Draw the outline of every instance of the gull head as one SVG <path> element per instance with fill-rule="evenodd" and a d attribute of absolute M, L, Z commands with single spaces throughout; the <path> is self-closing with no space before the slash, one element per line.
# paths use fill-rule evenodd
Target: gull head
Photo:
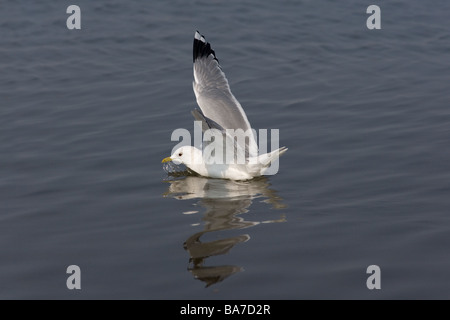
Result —
<path fill-rule="evenodd" d="M 183 164 L 190 168 L 191 168 L 196 164 L 201 164 L 202 162 L 202 158 L 201 151 L 198 149 L 191 146 L 185 146 L 178 148 L 171 156 L 163 159 L 162 162 L 163 163 L 171 161 L 176 165 Z"/>

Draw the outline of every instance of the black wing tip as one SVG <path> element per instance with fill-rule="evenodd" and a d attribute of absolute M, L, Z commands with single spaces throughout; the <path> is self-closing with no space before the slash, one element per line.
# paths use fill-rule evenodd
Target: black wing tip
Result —
<path fill-rule="evenodd" d="M 204 36 L 199 33 L 198 29 L 195 33 L 194 37 L 193 48 L 193 62 L 195 63 L 196 60 L 203 57 L 208 57 L 211 53 L 213 56 L 215 61 L 216 60 L 219 64 L 219 61 L 216 56 L 215 52 L 211 47 L 211 46 L 206 40 Z"/>

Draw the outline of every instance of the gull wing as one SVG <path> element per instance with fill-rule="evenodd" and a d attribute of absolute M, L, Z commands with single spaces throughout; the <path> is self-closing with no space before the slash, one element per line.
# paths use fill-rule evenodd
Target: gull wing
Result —
<path fill-rule="evenodd" d="M 194 77 L 193 88 L 197 102 L 204 116 L 213 121 L 224 129 L 241 129 L 244 131 L 252 130 L 249 122 L 243 108 L 231 92 L 227 79 L 220 66 L 214 51 L 204 37 L 197 31 L 195 34 L 193 46 L 193 60 L 194 64 L 193 69 Z M 250 156 L 256 156 L 258 152 L 257 144 L 253 133 L 251 133 L 251 138 L 246 141 L 246 153 Z"/>

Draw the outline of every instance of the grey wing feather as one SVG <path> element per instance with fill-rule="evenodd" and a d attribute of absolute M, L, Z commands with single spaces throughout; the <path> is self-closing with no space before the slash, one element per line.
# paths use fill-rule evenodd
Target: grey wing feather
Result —
<path fill-rule="evenodd" d="M 235 159 L 241 155 L 245 155 L 244 156 L 246 160 L 249 156 L 248 148 L 245 149 L 245 154 L 242 153 L 242 148 L 238 148 L 238 144 L 235 142 L 235 138 L 229 135 L 225 129 L 214 121 L 215 120 L 210 119 L 203 114 L 201 110 L 195 109 L 191 112 L 195 119 L 196 120 L 201 122 L 202 130 L 204 132 L 210 129 L 217 129 L 221 133 L 222 137 L 223 154 L 227 153 L 226 152 L 227 145 L 232 145 L 233 147 Z M 210 144 L 211 141 L 206 141 L 201 147 L 202 149 Z"/>
<path fill-rule="evenodd" d="M 225 129 L 216 122 L 213 120 L 208 118 L 203 114 L 201 110 L 197 109 L 195 109 L 191 111 L 191 112 L 195 119 L 195 120 L 203 122 L 202 123 L 202 130 L 203 132 L 209 129 L 217 129 L 221 131 L 221 132 L 225 132 Z"/>

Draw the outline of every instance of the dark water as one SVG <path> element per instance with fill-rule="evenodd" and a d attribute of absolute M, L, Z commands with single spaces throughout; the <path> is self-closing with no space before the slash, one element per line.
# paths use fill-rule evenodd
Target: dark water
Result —
<path fill-rule="evenodd" d="M 374 299 L 450 298 L 450 151 L 450 26 L 448 1 L 377 1 L 381 9 L 381 30 L 367 30 L 367 5 L 357 1 L 140 1 L 2 1 L 0 24 L 0 299 L 38 298 L 241 299 L 361 298 Z M 290 149 L 281 159 L 279 174 L 247 182 L 234 182 L 194 177 L 168 177 L 160 163 L 176 143 L 169 140 L 174 128 L 192 129 L 191 111 L 196 105 L 192 87 L 192 40 L 196 28 L 211 42 L 234 91 L 255 128 L 280 128 L 280 143 Z M 66 29 L 66 9 L 71 3 L 81 6 L 81 30 Z M 75 264 L 81 268 L 81 290 L 66 289 L 66 267 Z M 381 270 L 381 290 L 369 290 L 366 285 L 368 265 L 378 265 Z"/>

